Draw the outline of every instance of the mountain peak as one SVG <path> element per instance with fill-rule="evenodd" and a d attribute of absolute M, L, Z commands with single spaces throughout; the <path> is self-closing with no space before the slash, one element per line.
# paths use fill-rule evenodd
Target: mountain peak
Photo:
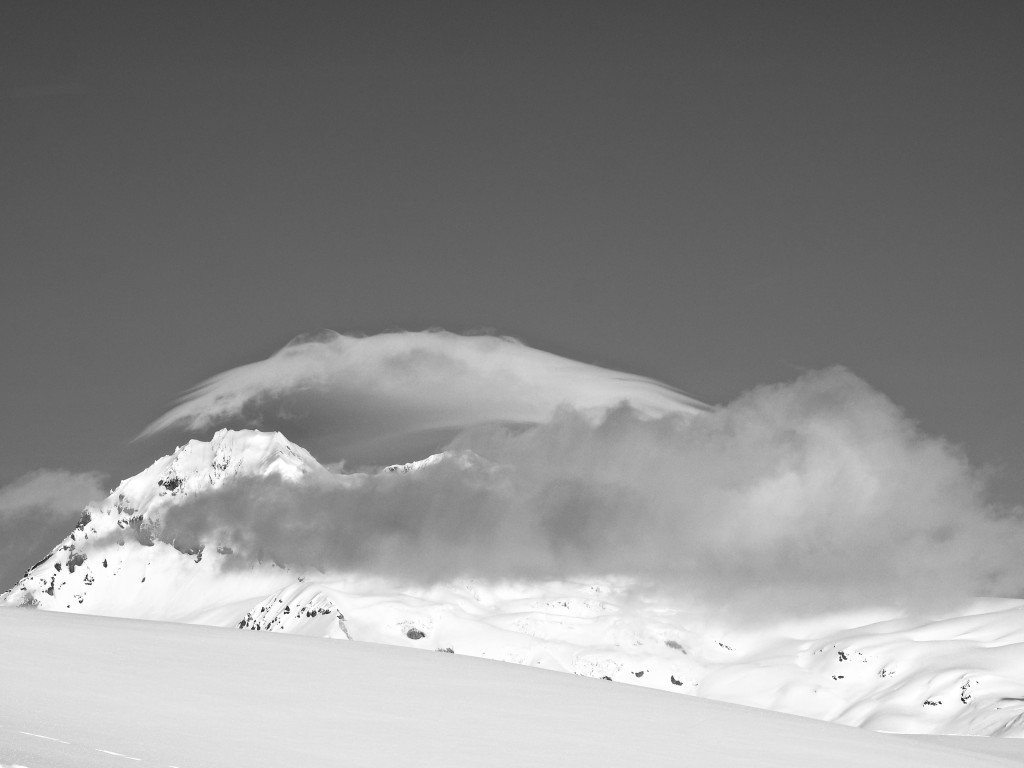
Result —
<path fill-rule="evenodd" d="M 112 494 L 115 498 L 128 499 L 135 508 L 146 506 L 157 496 L 188 494 L 222 484 L 225 479 L 235 476 L 257 476 L 276 475 L 288 480 L 296 480 L 308 474 L 327 472 L 308 451 L 290 441 L 279 432 L 221 429 L 215 433 L 209 441 L 191 440 L 155 462 L 144 471 L 122 482 Z"/>
<path fill-rule="evenodd" d="M 296 479 L 311 472 L 323 471 L 323 467 L 303 448 L 291 442 L 280 432 L 264 432 L 256 430 L 237 430 L 221 429 L 216 432 L 208 443 L 194 440 L 177 450 L 174 455 L 174 463 L 184 469 L 193 466 L 210 467 L 219 474 L 276 474 L 288 479 Z"/>
<path fill-rule="evenodd" d="M 50 554 L 28 572 L 15 588 L 0 597 L 0 604 L 35 605 L 58 610 L 88 610 L 118 614 L 142 595 L 142 584 L 162 581 L 174 594 L 184 588 L 180 580 L 182 563 L 188 561 L 199 567 L 204 547 L 177 549 L 174 542 L 159 542 L 155 534 L 166 511 L 187 497 L 199 497 L 232 478 L 276 476 L 291 482 L 328 471 L 307 451 L 277 432 L 221 429 L 208 441 L 192 440 L 157 461 L 138 474 L 121 482 L 104 501 L 87 507 L 77 527 Z M 193 600 L 210 586 L 191 573 Z M 212 579 L 216 571 L 206 559 L 203 573 Z M 278 588 L 279 575 L 273 573 L 268 582 Z"/>

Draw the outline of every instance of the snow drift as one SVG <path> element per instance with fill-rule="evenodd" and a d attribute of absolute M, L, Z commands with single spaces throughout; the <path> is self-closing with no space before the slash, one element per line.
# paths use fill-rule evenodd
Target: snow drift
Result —
<path fill-rule="evenodd" d="M 929 742 L 847 728 L 711 701 L 704 701 L 449 654 L 422 653 L 366 643 L 336 643 L 264 633 L 232 632 L 201 627 L 0 609 L 0 671 L 5 695 L 0 698 L 0 764 L 55 768 L 103 768 L 131 764 L 212 768 L 259 765 L 304 766 L 372 765 L 387 768 L 414 765 L 473 766 L 677 766 L 681 764 L 726 768 L 755 765 L 767 768 L 810 765 L 943 768 L 970 765 L 982 768 L 1019 764 L 1019 745 L 1002 741 L 1005 758 L 978 751 L 989 741 Z"/>

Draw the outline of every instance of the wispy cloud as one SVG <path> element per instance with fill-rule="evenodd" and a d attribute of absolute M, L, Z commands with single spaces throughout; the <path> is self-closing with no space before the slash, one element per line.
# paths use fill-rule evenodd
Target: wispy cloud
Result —
<path fill-rule="evenodd" d="M 267 359 L 223 372 L 196 386 L 177 405 L 146 428 L 142 436 L 173 429 L 197 432 L 223 426 L 279 428 L 328 459 L 344 457 L 347 449 L 390 441 L 400 443 L 419 432 L 461 429 L 480 423 L 497 422 L 537 423 L 549 420 L 559 406 L 568 405 L 581 410 L 601 410 L 626 402 L 643 414 L 692 413 L 703 408 L 695 400 L 653 380 L 571 360 L 526 346 L 510 338 L 486 335 L 464 336 L 442 331 L 386 333 L 367 337 L 346 336 L 331 332 L 298 339 Z"/>
<path fill-rule="evenodd" d="M 49 470 L 43 469 L 27 474 L 0 489 L 0 590 L 11 587 L 23 573 L 63 539 L 88 504 L 103 498 L 106 494 L 103 489 L 104 477 L 98 473 L 73 473 L 63 470 Z"/>
<path fill-rule="evenodd" d="M 698 597 L 741 614 L 843 608 L 875 603 L 938 606 L 975 594 L 1017 595 L 1024 589 L 1024 521 L 1021 510 L 996 509 L 987 502 L 983 481 L 954 446 L 921 433 L 889 400 L 846 370 L 834 369 L 804 375 L 793 383 L 758 388 L 725 407 L 690 418 L 669 414 L 654 417 L 623 405 L 597 420 L 565 407 L 548 422 L 521 429 L 489 424 L 466 429 L 449 447 L 449 458 L 410 473 L 324 477 L 299 485 L 269 478 L 242 481 L 174 508 L 164 521 L 163 537 L 187 546 L 214 541 L 230 544 L 243 559 L 262 557 L 304 567 L 367 572 L 423 581 L 470 575 L 492 578 L 545 578 L 614 573 Z"/>

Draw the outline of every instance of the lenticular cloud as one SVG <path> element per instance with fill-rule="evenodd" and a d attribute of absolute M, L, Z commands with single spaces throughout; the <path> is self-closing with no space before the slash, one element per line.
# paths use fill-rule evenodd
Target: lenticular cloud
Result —
<path fill-rule="evenodd" d="M 675 590 L 750 613 L 838 608 L 877 603 L 943 606 L 975 594 L 1017 596 L 1024 590 L 1024 513 L 991 505 L 982 479 L 956 447 L 923 433 L 885 396 L 843 368 L 807 374 L 794 382 L 756 388 L 732 403 L 712 410 L 658 382 L 565 359 L 504 338 L 432 332 L 355 337 L 330 334 L 297 340 L 266 360 L 227 371 L 201 384 L 143 434 L 174 428 L 198 430 L 235 424 L 279 428 L 322 457 L 328 452 L 391 437 L 406 445 L 416 432 L 447 429 L 444 456 L 409 473 L 324 473 L 295 484 L 273 477 L 246 477 L 174 507 L 162 522 L 164 540 L 192 545 L 226 541 L 242 560 L 267 558 L 301 567 L 376 574 L 428 583 L 460 576 L 542 579 L 617 573 L 648 587 Z"/>
<path fill-rule="evenodd" d="M 385 333 L 365 338 L 327 332 L 298 339 L 265 360 L 228 370 L 198 385 L 170 410 L 145 429 L 142 437 L 173 428 L 196 432 L 223 425 L 280 428 L 294 437 L 320 441 L 320 453 L 343 453 L 346 446 L 433 430 L 459 430 L 477 424 L 493 422 L 539 423 L 549 420 L 560 406 L 597 413 L 625 402 L 645 416 L 699 412 L 704 406 L 684 394 L 650 379 L 578 362 L 532 348 L 507 337 L 459 335 L 443 331 Z"/>

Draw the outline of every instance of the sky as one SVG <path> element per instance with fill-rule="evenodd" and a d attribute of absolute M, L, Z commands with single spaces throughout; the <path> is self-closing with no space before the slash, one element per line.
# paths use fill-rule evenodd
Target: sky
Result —
<path fill-rule="evenodd" d="M 993 493 L 1012 504 L 1024 500 L 1024 362 L 1018 294 L 1024 272 L 1024 95 L 1019 83 L 1024 8 L 1018 3 L 798 3 L 574 4 L 478 3 L 134 4 L 3 4 L 0 8 L 0 350 L 0 481 L 15 517 L 33 514 L 23 492 L 46 481 L 57 488 L 45 505 L 70 515 L 87 488 L 111 487 L 197 432 L 168 430 L 137 437 L 200 381 L 269 358 L 296 336 L 326 330 L 363 334 L 432 328 L 506 335 L 555 355 L 660 381 L 711 405 L 729 404 L 746 392 L 839 364 L 896 404 L 923 432 L 949 440 L 990 473 Z"/>

